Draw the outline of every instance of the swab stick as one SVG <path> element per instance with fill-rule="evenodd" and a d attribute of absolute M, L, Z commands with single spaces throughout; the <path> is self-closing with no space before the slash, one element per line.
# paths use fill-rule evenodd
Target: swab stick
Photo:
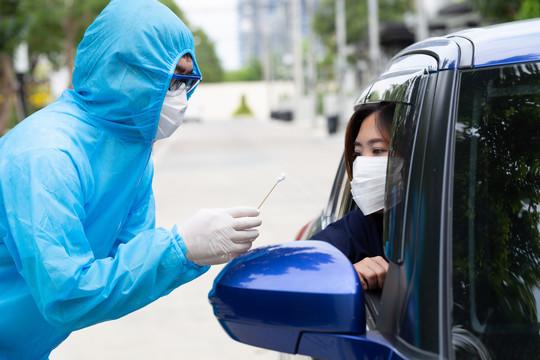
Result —
<path fill-rule="evenodd" d="M 281 173 L 277 179 L 274 185 L 273 186 L 262 201 L 258 207 L 259 210 L 260 208 L 266 200 L 270 194 L 272 192 L 279 182 L 283 181 L 286 177 L 285 173 Z"/>

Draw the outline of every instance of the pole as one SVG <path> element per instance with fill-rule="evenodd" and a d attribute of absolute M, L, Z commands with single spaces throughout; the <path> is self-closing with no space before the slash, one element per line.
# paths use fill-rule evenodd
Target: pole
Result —
<path fill-rule="evenodd" d="M 273 108 L 272 93 L 272 71 L 271 48 L 272 50 L 271 35 L 272 30 L 271 27 L 271 23 L 268 18 L 268 12 L 263 12 L 264 15 L 261 23 L 263 39 L 263 49 L 262 53 L 263 79 L 265 84 L 266 92 L 267 114 L 270 118 Z M 269 4 L 265 4 L 266 6 L 270 6 Z"/>
<path fill-rule="evenodd" d="M 314 47 L 315 43 L 315 38 L 311 26 L 308 27 L 308 39 L 307 66 L 306 93 L 309 99 L 308 103 L 309 109 L 307 114 L 312 126 L 316 126 L 317 110 L 317 73 L 315 57 L 315 51 Z M 313 17 L 313 0 L 306 0 L 306 11 L 308 22 L 309 20 L 310 25 Z"/>
<path fill-rule="evenodd" d="M 379 73 L 380 69 L 380 57 L 381 53 L 380 48 L 379 25 L 378 14 L 378 0 L 368 0 L 368 22 L 369 40 L 370 62 L 370 67 L 371 73 L 369 77 L 371 79 Z"/>
<path fill-rule="evenodd" d="M 17 48 L 14 55 L 14 68 L 16 76 L 17 91 L 17 95 L 16 106 L 18 118 L 18 122 L 22 121 L 27 116 L 26 107 L 25 96 L 26 98 L 25 89 L 25 75 L 29 70 L 28 47 L 26 43 L 21 43 Z"/>
<path fill-rule="evenodd" d="M 426 39 L 428 36 L 428 27 L 425 8 L 424 4 L 424 0 L 416 0 L 416 41 L 420 41 Z"/>
<path fill-rule="evenodd" d="M 301 16 L 301 0 L 291 0 L 292 12 L 292 31 L 293 43 L 294 65 L 295 98 L 295 106 L 294 117 L 296 121 L 304 117 L 303 115 L 302 107 L 304 91 L 304 79 L 303 62 Z"/>
<path fill-rule="evenodd" d="M 345 121 L 345 116 L 344 112 L 345 108 L 345 96 L 344 89 L 346 69 L 346 45 L 345 0 L 336 0 L 336 27 L 337 49 L 337 70 L 336 75 L 338 90 L 337 112 L 338 120 L 338 125 Z"/>

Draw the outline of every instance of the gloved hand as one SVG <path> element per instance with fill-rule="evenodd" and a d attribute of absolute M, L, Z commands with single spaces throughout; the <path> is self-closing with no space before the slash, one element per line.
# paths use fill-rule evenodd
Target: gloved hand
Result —
<path fill-rule="evenodd" d="M 235 207 L 223 209 L 204 209 L 200 210 L 186 221 L 183 225 L 179 226 L 179 234 L 183 239 L 187 249 L 186 258 L 199 266 L 221 264 L 229 261 L 239 254 L 251 248 L 252 242 L 258 237 L 259 231 L 253 228 L 261 225 L 262 221 L 259 216 L 259 210 L 252 207 Z"/>

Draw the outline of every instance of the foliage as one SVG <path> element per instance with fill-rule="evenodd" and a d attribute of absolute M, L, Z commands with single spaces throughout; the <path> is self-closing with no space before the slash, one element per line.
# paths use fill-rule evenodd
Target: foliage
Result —
<path fill-rule="evenodd" d="M 68 0 L 44 0 L 40 1 L 22 0 L 24 12 L 28 20 L 25 39 L 28 44 L 30 57 L 35 65 L 40 55 L 44 55 L 54 64 L 58 66 L 67 65 L 71 68 L 74 57 L 76 46 L 81 40 L 86 29 L 104 7 L 108 4 L 107 0 L 72 1 Z"/>
<path fill-rule="evenodd" d="M 505 0 L 470 0 L 474 10 L 478 11 L 489 23 L 498 23 L 518 20 L 531 18 L 540 17 L 540 3 L 536 0 L 515 0 L 511 1 Z"/>
<path fill-rule="evenodd" d="M 252 58 L 246 66 L 238 70 L 225 73 L 225 81 L 258 81 L 262 80 L 263 76 L 263 72 L 261 62 L 255 58 Z"/>
<path fill-rule="evenodd" d="M 86 29 L 109 2 L 109 0 L 87 0 L 83 1 L 69 0 L 0 0 L 0 53 L 7 47 L 11 54 L 13 50 L 21 41 L 27 41 L 32 65 L 36 64 L 39 56 L 45 56 L 57 67 L 65 66 L 72 67 L 77 44 L 81 41 Z M 213 49 L 215 45 L 210 42 L 202 30 L 197 30 L 198 43 L 196 48 L 201 54 L 208 67 L 214 69 L 218 73 L 221 67 Z M 174 0 L 159 0 L 172 10 L 189 27 L 191 27 L 183 12 L 176 4 Z"/>
<path fill-rule="evenodd" d="M 221 82 L 224 78 L 224 72 L 215 50 L 215 45 L 212 40 L 209 39 L 205 32 L 200 29 L 193 30 L 195 40 L 196 56 L 197 62 L 203 76 L 204 82 Z"/>
<path fill-rule="evenodd" d="M 517 19 L 526 19 L 540 17 L 540 2 L 537 0 L 523 0 L 523 1 L 517 15 Z"/>
<path fill-rule="evenodd" d="M 72 75 L 77 45 L 82 39 L 87 28 L 107 5 L 110 0 L 0 0 L 0 57 L 2 65 L 0 69 L 0 123 L 0 133 L 2 133 L 10 118 L 12 102 L 5 100 L 15 98 L 15 92 L 18 86 L 16 82 L 11 80 L 15 77 L 11 60 L 17 46 L 24 42 L 28 45 L 28 54 L 30 62 L 30 70 L 26 77 L 26 93 L 30 95 L 26 100 L 30 107 L 30 111 L 43 107 L 50 99 L 50 89 L 37 74 L 36 69 L 39 63 L 38 59 L 46 58 L 56 68 L 68 67 L 68 73 Z M 221 81 L 223 76 L 223 71 L 215 52 L 214 45 L 202 30 L 193 31 L 196 41 L 196 47 L 197 59 L 206 81 Z M 159 0 L 172 10 L 187 26 L 191 28 L 183 12 L 178 6 L 174 0 Z M 66 87 L 72 83 L 70 78 Z"/>
<path fill-rule="evenodd" d="M 357 44 L 362 42 L 366 37 L 368 26 L 368 0 L 345 0 L 346 26 L 346 40 L 347 44 Z M 335 54 L 336 50 L 336 36 L 335 31 L 336 27 L 335 18 L 335 0 L 322 0 L 320 8 L 314 15 L 312 26 L 315 33 L 319 36 L 326 48 Z M 379 0 L 379 22 L 402 22 L 403 14 L 412 8 L 408 0 Z"/>
<path fill-rule="evenodd" d="M 540 2 L 536 0 L 470 0 L 471 6 L 490 22 L 495 23 L 540 17 Z M 347 44 L 357 44 L 366 39 L 368 26 L 368 0 L 345 0 Z M 313 30 L 319 37 L 329 52 L 335 55 L 336 49 L 335 0 L 322 0 L 320 6 L 314 15 L 312 26 Z M 414 0 L 379 0 L 379 19 L 380 23 L 388 22 L 393 23 L 402 22 L 404 13 L 414 11 Z"/>
<path fill-rule="evenodd" d="M 244 115 L 252 115 L 252 111 L 251 110 L 247 104 L 245 95 L 243 94 L 241 98 L 241 103 L 237 110 L 236 110 L 234 114 L 235 116 Z"/>
<path fill-rule="evenodd" d="M 314 15 L 312 22 L 313 33 L 318 36 L 325 48 L 325 54 L 318 59 L 318 72 L 324 79 L 332 79 L 334 75 L 337 52 L 335 11 L 336 9 L 335 0 L 322 0 L 320 6 Z M 356 64 L 359 59 L 363 57 L 367 58 L 367 52 L 368 27 L 369 23 L 368 14 L 368 0 L 345 0 L 345 13 L 346 43 L 352 50 L 347 58 L 349 64 Z M 398 23 L 402 22 L 404 13 L 411 10 L 414 3 L 410 0 L 378 0 L 379 23 Z"/>
<path fill-rule="evenodd" d="M 8 54 L 12 54 L 14 50 L 20 42 L 25 21 L 22 10 L 21 2 L 18 0 L 0 0 L 0 53 Z"/>
<path fill-rule="evenodd" d="M 9 112 L 9 121 L 7 127 L 7 129 L 10 129 L 17 125 L 17 124 L 19 121 L 16 109 L 15 107 L 12 107 Z"/>
<path fill-rule="evenodd" d="M 197 63 L 203 76 L 204 82 L 218 82 L 223 80 L 223 70 L 215 50 L 215 45 L 201 28 L 193 28 L 183 12 L 178 6 L 174 0 L 159 0 L 176 14 L 193 33 L 195 44 L 195 51 Z"/>

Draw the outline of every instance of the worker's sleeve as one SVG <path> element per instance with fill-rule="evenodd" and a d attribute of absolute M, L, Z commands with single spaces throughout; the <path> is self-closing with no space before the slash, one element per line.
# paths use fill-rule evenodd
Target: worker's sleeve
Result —
<path fill-rule="evenodd" d="M 133 204 L 129 212 L 126 220 L 121 230 L 109 255 L 109 256 L 113 257 L 115 256 L 119 245 L 127 243 L 133 239 L 139 234 L 144 231 L 152 229 L 155 227 L 155 201 L 152 189 L 153 166 L 150 162 L 146 168 L 140 184 L 138 188 L 137 195 Z"/>
<path fill-rule="evenodd" d="M 163 229 L 147 230 L 137 235 L 127 243 L 119 245 L 114 257 L 95 259 L 83 227 L 85 217 L 84 204 L 86 184 L 78 174 L 78 170 L 67 153 L 50 150 L 27 156 L 21 154 L 12 157 L 9 162 L 3 164 L 1 182 L 2 195 L 5 200 L 11 236 L 7 236 L 6 243 L 20 273 L 26 281 L 39 309 L 48 321 L 61 328 L 73 330 L 123 316 L 148 304 L 179 286 L 196 278 L 206 271 L 209 267 L 200 267 L 186 260 L 182 250 L 183 242 L 176 232 Z"/>

